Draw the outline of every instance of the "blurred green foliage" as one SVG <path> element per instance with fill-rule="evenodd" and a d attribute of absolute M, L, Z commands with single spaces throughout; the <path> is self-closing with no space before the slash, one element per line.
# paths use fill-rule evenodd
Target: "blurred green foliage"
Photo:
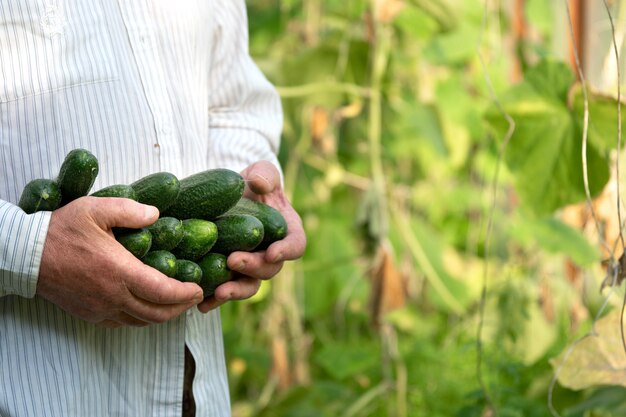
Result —
<path fill-rule="evenodd" d="M 288 265 L 251 300 L 221 307 L 234 417 L 376 416 L 423 417 L 547 416 L 549 391 L 556 409 L 565 417 L 618 416 L 626 407 L 622 388 L 613 387 L 572 391 L 557 385 L 550 391 L 554 369 L 549 362 L 587 330 L 602 301 L 598 288 L 603 274 L 596 244 L 554 215 L 566 204 L 585 201 L 580 154 L 581 146 L 582 94 L 569 67 L 553 60 L 550 52 L 554 18 L 550 2 L 527 0 L 524 19 L 539 36 L 512 48 L 510 11 L 478 0 L 455 2 L 417 0 L 407 1 L 260 0 L 249 3 L 250 53 L 283 97 L 285 123 L 280 158 L 290 199 L 303 219 L 309 242 L 304 259 Z M 589 134 L 590 191 L 596 195 L 608 180 L 609 156 L 617 122 L 612 98 L 589 96 L 593 121 Z M 512 115 L 517 126 L 501 160 L 500 155 L 508 127 L 502 109 Z M 569 267 L 585 268 L 583 288 L 575 288 L 568 279 Z M 483 282 L 486 286 L 479 361 L 477 340 Z M 520 82 L 510 81 L 516 65 L 523 71 Z M 387 255 L 388 264 L 380 264 L 381 254 Z"/>

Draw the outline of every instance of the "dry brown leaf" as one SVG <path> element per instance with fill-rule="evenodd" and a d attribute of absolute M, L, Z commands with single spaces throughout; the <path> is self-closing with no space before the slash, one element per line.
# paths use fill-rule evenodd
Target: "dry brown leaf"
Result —
<path fill-rule="evenodd" d="M 607 385 L 617 385 L 626 387 L 626 353 L 623 347 L 620 329 L 620 319 L 621 309 L 615 309 L 596 322 L 596 334 L 587 336 L 579 342 L 565 349 L 558 357 L 551 360 L 552 367 L 558 371 L 558 382 L 564 387 L 575 390 L 580 390 L 594 386 Z"/>
<path fill-rule="evenodd" d="M 374 18 L 378 21 L 383 23 L 387 23 L 391 22 L 404 7 L 404 0 L 374 0 Z"/>
<path fill-rule="evenodd" d="M 388 244 L 380 244 L 376 258 L 376 262 L 371 272 L 372 286 L 372 297 L 371 301 L 372 311 L 372 318 L 375 323 L 379 323 L 381 317 L 393 310 L 403 307 L 406 301 L 406 285 L 404 277 L 397 268 L 391 248 Z"/>

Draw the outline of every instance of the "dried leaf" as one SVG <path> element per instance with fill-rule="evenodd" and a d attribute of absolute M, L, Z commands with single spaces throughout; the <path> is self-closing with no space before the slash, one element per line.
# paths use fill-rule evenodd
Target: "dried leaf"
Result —
<path fill-rule="evenodd" d="M 319 149 L 322 154 L 326 155 L 330 155 L 336 152 L 336 141 L 329 127 L 329 122 L 330 116 L 328 111 L 321 107 L 316 107 L 313 111 L 311 118 L 311 134 L 313 142 L 317 149 Z"/>
<path fill-rule="evenodd" d="M 406 301 L 406 284 L 402 275 L 396 266 L 391 248 L 388 244 L 383 244 L 379 246 L 378 253 L 376 257 L 377 261 L 371 272 L 372 285 L 371 314 L 374 322 L 378 323 L 381 317 L 389 312 L 404 306 Z"/>
<path fill-rule="evenodd" d="M 272 374 L 276 376 L 278 380 L 278 385 L 281 390 L 289 388 L 292 381 L 292 375 L 290 370 L 289 359 L 287 351 L 287 347 L 285 341 L 282 337 L 275 337 L 272 343 L 272 351 L 273 365 Z"/>
<path fill-rule="evenodd" d="M 380 22 L 387 23 L 391 22 L 395 17 L 405 6 L 403 0 L 374 0 L 374 15 L 376 20 Z"/>
<path fill-rule="evenodd" d="M 578 390 L 601 385 L 617 385 L 626 387 L 626 353 L 622 344 L 620 328 L 620 309 L 615 309 L 595 323 L 596 334 L 587 336 L 574 345 L 567 348 L 556 358 L 551 360 L 552 367 L 558 371 L 558 382 L 563 386 L 570 389 Z"/>

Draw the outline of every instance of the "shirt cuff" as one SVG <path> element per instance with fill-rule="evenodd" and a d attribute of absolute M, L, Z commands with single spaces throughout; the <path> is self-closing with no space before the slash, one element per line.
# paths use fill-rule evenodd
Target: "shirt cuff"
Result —
<path fill-rule="evenodd" d="M 18 207 L 5 201 L 0 201 L 0 296 L 13 294 L 29 298 L 35 297 L 36 289 L 40 266 L 46 237 L 51 216 L 51 212 L 39 212 L 28 215 Z"/>

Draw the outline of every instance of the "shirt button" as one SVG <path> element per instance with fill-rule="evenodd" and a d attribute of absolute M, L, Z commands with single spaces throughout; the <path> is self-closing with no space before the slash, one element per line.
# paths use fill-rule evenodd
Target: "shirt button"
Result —
<path fill-rule="evenodd" d="M 171 132 L 171 127 L 167 124 L 165 124 L 160 127 L 159 132 L 164 135 L 169 135 Z"/>

